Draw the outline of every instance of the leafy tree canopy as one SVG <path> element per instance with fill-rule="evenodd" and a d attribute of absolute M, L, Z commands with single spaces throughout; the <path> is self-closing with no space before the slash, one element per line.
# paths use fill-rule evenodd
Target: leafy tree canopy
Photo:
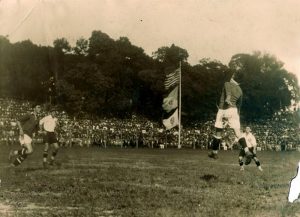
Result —
<path fill-rule="evenodd" d="M 0 92 L 2 96 L 15 97 L 44 102 L 48 101 L 51 95 L 52 102 L 61 105 L 71 114 L 79 116 L 83 113 L 101 116 L 108 116 L 129 117 L 134 112 L 159 121 L 163 115 L 162 102 L 169 92 L 164 89 L 164 81 L 167 71 L 177 69 L 181 61 L 182 81 L 182 111 L 184 115 L 183 120 L 187 125 L 192 120 L 197 120 L 211 118 L 215 113 L 224 82 L 235 73 L 235 78 L 239 81 L 244 93 L 241 111 L 242 118 L 247 119 L 268 118 L 278 111 L 289 108 L 293 101 L 298 102 L 300 97 L 298 82 L 296 76 L 285 69 L 283 63 L 275 57 L 269 54 L 263 54 L 257 51 L 252 54 L 241 53 L 233 55 L 227 67 L 219 61 L 206 58 L 199 60 L 198 64 L 191 66 L 188 62 L 189 55 L 187 50 L 173 44 L 169 46 L 163 46 L 154 51 L 151 57 L 147 55 L 141 47 L 133 45 L 127 37 L 121 37 L 115 40 L 105 33 L 98 31 L 93 31 L 88 39 L 79 38 L 73 48 L 66 38 L 61 38 L 54 40 L 53 47 L 37 46 L 28 40 L 12 44 L 5 36 L 0 36 Z"/>

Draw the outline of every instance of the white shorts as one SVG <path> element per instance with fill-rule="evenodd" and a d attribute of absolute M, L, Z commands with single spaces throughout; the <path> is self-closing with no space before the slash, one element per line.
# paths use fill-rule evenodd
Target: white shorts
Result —
<path fill-rule="evenodd" d="M 30 137 L 26 134 L 25 133 L 23 137 L 20 136 L 19 139 L 21 145 L 31 145 L 32 141 L 32 138 Z"/>
<path fill-rule="evenodd" d="M 26 147 L 27 148 L 26 152 L 27 154 L 31 154 L 33 152 L 32 143 L 31 145 L 32 141 L 32 138 L 30 137 L 26 134 L 25 133 L 23 137 L 20 136 L 19 138 L 20 144 L 22 147 Z"/>
<path fill-rule="evenodd" d="M 225 128 L 227 125 L 227 123 L 229 127 L 235 129 L 240 129 L 240 120 L 239 115 L 237 109 L 238 108 L 229 108 L 225 110 L 221 109 L 219 109 L 216 117 L 215 126 L 217 128 Z"/>

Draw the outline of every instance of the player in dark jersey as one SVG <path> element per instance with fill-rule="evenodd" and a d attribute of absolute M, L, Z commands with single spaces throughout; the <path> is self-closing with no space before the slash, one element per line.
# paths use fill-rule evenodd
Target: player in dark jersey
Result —
<path fill-rule="evenodd" d="M 9 152 L 9 160 L 11 160 L 15 155 L 16 157 L 15 159 L 11 166 L 17 166 L 21 164 L 27 157 L 29 155 L 33 152 L 32 143 L 33 134 L 38 131 L 39 127 L 38 116 L 42 108 L 38 105 L 36 105 L 33 110 L 34 111 L 23 116 L 17 120 L 17 124 L 19 129 L 19 139 L 21 147 L 21 149 Z"/>
<path fill-rule="evenodd" d="M 245 138 L 241 137 L 240 124 L 240 119 L 239 115 L 238 108 L 241 104 L 243 92 L 239 85 L 235 79 L 236 74 L 232 74 L 230 81 L 225 82 L 220 99 L 218 111 L 216 116 L 215 127 L 215 135 L 213 135 L 213 139 L 211 143 L 212 150 L 208 156 L 217 160 L 218 156 L 218 151 L 219 147 L 222 137 L 222 131 L 227 125 L 234 130 L 235 135 L 238 140 L 240 145 L 245 149 L 245 154 L 250 154 L 246 144 Z"/>

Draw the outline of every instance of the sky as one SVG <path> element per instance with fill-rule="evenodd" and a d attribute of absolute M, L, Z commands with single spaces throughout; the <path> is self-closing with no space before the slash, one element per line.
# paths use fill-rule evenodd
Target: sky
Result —
<path fill-rule="evenodd" d="M 203 58 L 209 58 L 218 60 L 227 65 L 232 56 L 238 53 L 251 53 L 259 51 L 273 55 L 285 64 L 284 68 L 297 75 L 300 82 L 300 0 L 295 0 L 170 0 L 31 0 L 0 0 L 0 35 L 8 35 L 9 40 L 13 43 L 19 41 L 30 39 L 33 43 L 43 45 L 53 45 L 54 39 L 66 37 L 72 46 L 81 37 L 88 39 L 93 30 L 100 30 L 114 39 L 124 36 L 128 37 L 132 44 L 143 48 L 148 55 L 163 46 L 169 46 L 173 44 L 187 50 L 189 54 L 188 62 L 193 65 Z"/>

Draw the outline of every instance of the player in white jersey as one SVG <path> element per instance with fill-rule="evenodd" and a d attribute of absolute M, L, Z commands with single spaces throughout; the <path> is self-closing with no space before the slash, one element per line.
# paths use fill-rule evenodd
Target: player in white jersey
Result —
<path fill-rule="evenodd" d="M 300 161 L 299 161 L 297 169 L 297 172 L 296 176 L 291 179 L 289 191 L 288 198 L 289 203 L 300 202 L 300 197 L 299 199 L 300 193 L 300 170 L 299 172 L 300 166 Z"/>
<path fill-rule="evenodd" d="M 254 160 L 257 166 L 260 171 L 263 171 L 259 160 L 258 159 L 256 155 L 256 152 L 257 144 L 255 136 L 251 133 L 251 128 L 246 126 L 245 133 L 242 134 L 242 137 L 245 138 L 247 147 L 248 147 L 249 151 L 252 154 L 246 154 L 245 149 L 243 148 L 241 148 L 239 155 L 239 159 L 240 169 L 243 170 L 244 170 L 244 162 L 246 166 L 247 165 L 250 164 L 252 159 Z M 244 161 L 245 159 L 245 163 Z"/>
<path fill-rule="evenodd" d="M 47 163 L 48 153 L 49 148 L 51 145 L 53 149 L 50 161 L 50 165 L 53 165 L 54 163 L 55 158 L 58 152 L 59 148 L 58 142 L 56 134 L 56 129 L 58 125 L 58 120 L 55 116 L 55 110 L 53 109 L 51 109 L 48 115 L 41 119 L 39 123 L 40 127 L 40 129 L 44 130 L 44 138 L 43 138 L 45 146 L 44 148 L 43 159 L 43 166 L 46 167 L 47 167 L 48 161 Z"/>

